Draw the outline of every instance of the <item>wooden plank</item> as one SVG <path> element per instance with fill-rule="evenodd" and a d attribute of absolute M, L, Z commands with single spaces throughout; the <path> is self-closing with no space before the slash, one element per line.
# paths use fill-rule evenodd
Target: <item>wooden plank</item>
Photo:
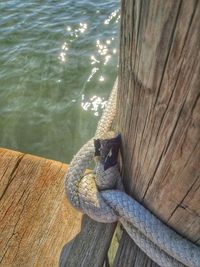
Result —
<path fill-rule="evenodd" d="M 74 210 L 65 198 L 63 188 L 63 179 L 67 166 L 62 163 L 4 149 L 0 149 L 0 187 L 1 191 L 0 212 L 0 266 L 6 267 L 15 266 L 57 266 L 59 261 L 60 252 L 65 243 L 71 241 L 81 229 L 81 221 L 82 215 L 78 212 Z"/>
<path fill-rule="evenodd" d="M 54 161 L 0 148 L 0 252 L 0 266 L 5 267 L 58 266 L 62 247 L 71 247 L 68 251 L 66 260 L 66 254 L 62 254 L 61 262 L 67 262 L 67 265 L 60 264 L 63 266 L 76 266 L 75 263 L 79 259 L 77 266 L 101 266 L 106 254 L 106 250 L 108 246 L 114 230 L 114 225 L 97 224 L 89 219 L 84 219 L 81 226 L 82 214 L 74 209 L 66 199 L 64 192 L 64 175 L 67 169 L 67 165 Z M 94 265 L 94 255 L 96 256 Z M 78 250 L 79 254 L 76 254 Z"/>
<path fill-rule="evenodd" d="M 179 233 L 196 243 L 200 244 L 200 203 L 199 192 L 200 174 L 200 106 L 200 37 L 199 33 L 200 23 L 200 1 L 193 0 L 187 1 L 131 0 L 122 0 L 121 11 L 121 34 L 120 45 L 118 113 L 117 117 L 118 131 L 122 133 L 123 143 L 123 168 L 122 172 L 125 183 L 126 191 Z M 129 248 L 128 237 L 124 242 L 124 251 Z M 121 257 L 127 257 L 122 252 Z"/>

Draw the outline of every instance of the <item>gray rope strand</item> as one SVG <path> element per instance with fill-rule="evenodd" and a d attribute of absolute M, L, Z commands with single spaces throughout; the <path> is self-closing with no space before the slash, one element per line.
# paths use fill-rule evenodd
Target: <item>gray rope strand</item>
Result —
<path fill-rule="evenodd" d="M 71 162 L 67 172 L 65 176 L 65 190 L 67 197 L 73 205 L 73 206 L 79 210 L 81 209 L 79 197 L 79 184 L 89 164 L 92 160 L 94 156 L 94 146 L 93 139 L 92 139 L 86 143 L 78 152 L 74 157 Z"/>
<path fill-rule="evenodd" d="M 150 212 L 146 209 L 140 204 L 126 194 L 117 190 L 108 190 L 106 191 L 102 191 L 101 194 L 107 203 L 115 210 L 119 213 L 120 218 L 131 224 L 136 228 L 161 249 L 165 251 L 169 255 L 181 262 L 187 266 L 198 267 L 200 266 L 200 249 L 195 245 L 178 234 L 158 219 Z"/>
<path fill-rule="evenodd" d="M 170 256 L 163 250 L 161 249 L 150 240 L 144 235 L 140 232 L 130 223 L 123 219 L 120 219 L 120 221 L 125 229 L 129 235 L 134 241 L 136 244 L 146 255 L 160 266 L 169 267 L 186 267 L 182 263 L 177 261 L 177 260 Z"/>
<path fill-rule="evenodd" d="M 114 118 L 116 114 L 116 108 L 117 94 L 118 84 L 118 80 L 117 78 L 114 84 L 114 85 L 107 103 L 107 105 L 104 110 L 102 116 L 99 121 L 97 127 L 96 133 L 95 134 L 95 138 L 100 137 L 101 137 L 109 131 L 113 122 Z"/>

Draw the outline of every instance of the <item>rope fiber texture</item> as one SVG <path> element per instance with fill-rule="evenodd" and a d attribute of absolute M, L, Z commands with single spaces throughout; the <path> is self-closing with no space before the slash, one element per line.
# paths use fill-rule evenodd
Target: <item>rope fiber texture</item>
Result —
<path fill-rule="evenodd" d="M 119 220 L 129 235 L 140 248 L 155 262 L 162 267 L 200 267 L 200 248 L 188 240 L 179 235 L 169 227 L 163 223 L 150 212 L 124 192 L 120 174 L 116 162 L 119 145 L 115 148 L 120 136 L 110 131 L 111 126 L 116 112 L 117 86 L 117 79 L 116 81 L 106 107 L 98 124 L 95 136 L 84 145 L 74 157 L 71 162 L 68 171 L 65 176 L 65 189 L 67 197 L 74 207 L 86 214 L 96 221 L 107 223 L 111 223 Z M 94 158 L 96 162 L 96 166 L 94 172 L 85 175 L 85 170 Z"/>

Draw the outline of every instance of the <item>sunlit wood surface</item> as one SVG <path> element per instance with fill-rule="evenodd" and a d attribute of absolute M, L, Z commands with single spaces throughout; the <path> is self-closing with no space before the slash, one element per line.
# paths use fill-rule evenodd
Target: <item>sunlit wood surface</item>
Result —
<path fill-rule="evenodd" d="M 64 174 L 67 169 L 67 165 L 54 161 L 5 149 L 0 149 L 0 266 L 5 267 L 56 266 L 58 266 L 59 259 L 61 251 L 64 245 L 72 240 L 80 232 L 82 215 L 74 209 L 68 202 L 64 194 Z"/>

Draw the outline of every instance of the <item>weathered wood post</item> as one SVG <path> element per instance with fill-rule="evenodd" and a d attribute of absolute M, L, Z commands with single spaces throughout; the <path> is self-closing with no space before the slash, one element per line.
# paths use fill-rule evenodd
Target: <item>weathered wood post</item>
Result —
<path fill-rule="evenodd" d="M 121 11 L 121 21 L 119 67 L 119 81 L 118 114 L 117 118 L 118 130 L 122 133 L 123 143 L 123 176 L 127 192 L 142 203 L 156 215 L 175 230 L 195 243 L 200 244 L 200 97 L 200 36 L 199 32 L 200 26 L 200 1 L 190 0 L 177 1 L 151 0 L 122 0 Z M 128 236 L 123 235 L 115 261 L 115 266 L 134 266 L 135 254 L 131 252 L 134 248 Z M 146 266 L 143 259 L 143 265 L 136 266 Z"/>

